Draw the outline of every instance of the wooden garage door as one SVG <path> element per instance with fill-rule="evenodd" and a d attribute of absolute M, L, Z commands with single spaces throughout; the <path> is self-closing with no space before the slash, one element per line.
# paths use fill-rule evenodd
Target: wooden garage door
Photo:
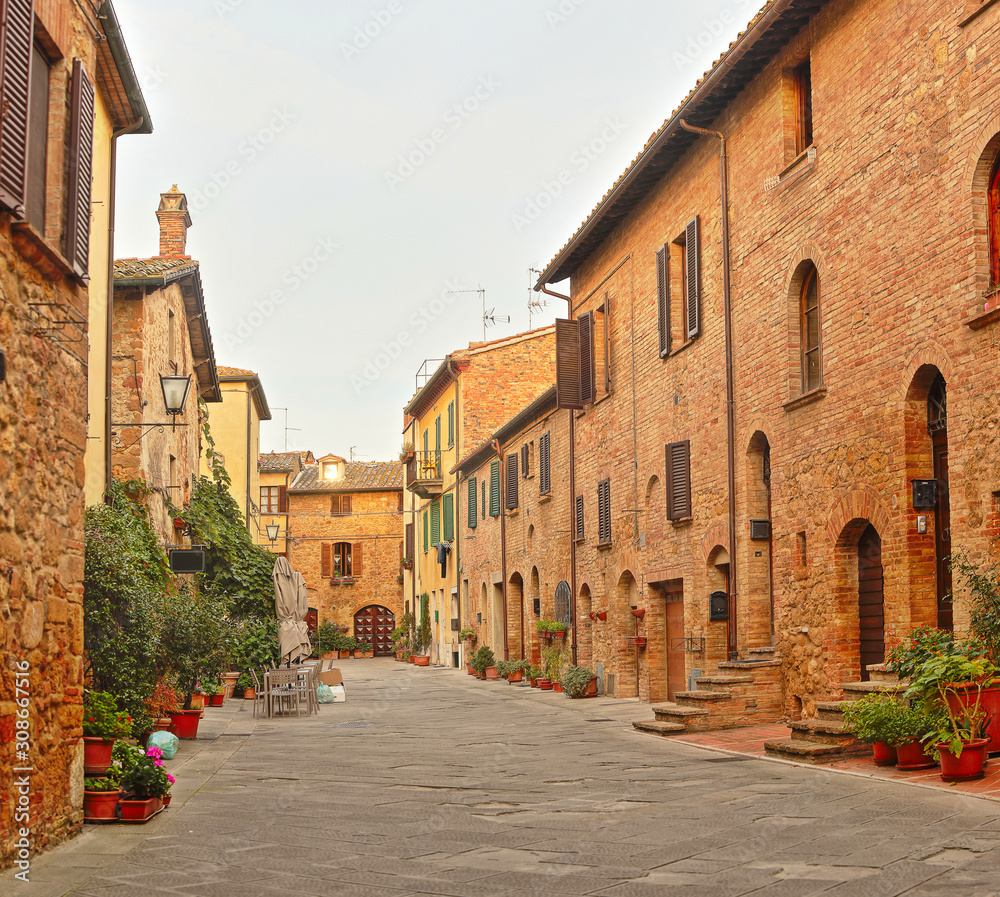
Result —
<path fill-rule="evenodd" d="M 374 647 L 375 656 L 389 655 L 393 654 L 391 633 L 395 627 L 395 618 L 393 612 L 382 606 L 371 605 L 357 612 L 354 617 L 354 636 L 356 640 L 370 642 Z"/>
<path fill-rule="evenodd" d="M 858 545 L 858 571 L 861 680 L 869 680 L 868 665 L 883 663 L 885 658 L 884 624 L 883 573 L 881 553 L 881 539 L 873 526 L 869 525 L 862 535 Z"/>

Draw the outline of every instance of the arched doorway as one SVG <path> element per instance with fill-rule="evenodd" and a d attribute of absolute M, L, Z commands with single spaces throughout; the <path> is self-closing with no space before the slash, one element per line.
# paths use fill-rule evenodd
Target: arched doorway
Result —
<path fill-rule="evenodd" d="M 370 605 L 356 612 L 354 616 L 354 638 L 358 641 L 364 641 L 372 644 L 375 656 L 383 656 L 392 655 L 393 649 L 391 634 L 396 625 L 394 613 L 384 606 L 376 605 Z"/>
<path fill-rule="evenodd" d="M 862 533 L 857 547 L 858 573 L 859 634 L 860 674 L 862 681 L 869 681 L 868 665 L 883 663 L 885 659 L 884 610 L 884 572 L 882 562 L 881 538 L 875 528 L 870 523 Z"/>
<path fill-rule="evenodd" d="M 515 572 L 511 575 L 508 585 L 508 611 L 509 617 L 507 630 L 510 635 L 510 643 L 507 650 L 511 659 L 522 659 L 524 655 L 525 624 L 523 602 L 523 579 L 519 573 Z"/>

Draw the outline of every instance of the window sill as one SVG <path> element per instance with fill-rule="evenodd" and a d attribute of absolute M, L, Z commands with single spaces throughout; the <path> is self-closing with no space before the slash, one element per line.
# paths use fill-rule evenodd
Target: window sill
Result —
<path fill-rule="evenodd" d="M 338 579 L 329 581 L 332 586 L 344 585 L 353 585 L 355 581 L 355 577 L 342 577 Z"/>
<path fill-rule="evenodd" d="M 827 394 L 827 386 L 820 386 L 793 399 L 788 402 L 783 404 L 784 411 L 790 412 L 804 406 L 808 405 L 821 399 Z"/>
<path fill-rule="evenodd" d="M 520 515 L 520 508 L 515 508 L 513 509 L 508 509 L 507 514 L 508 519 L 514 518 Z"/>
<path fill-rule="evenodd" d="M 548 493 L 540 494 L 537 500 L 537 503 L 542 504 L 547 503 L 551 501 L 553 496 L 551 492 Z"/>
<path fill-rule="evenodd" d="M 581 417 L 589 411 L 595 408 L 607 400 L 613 397 L 614 393 L 613 391 L 611 392 L 606 392 L 597 398 L 591 403 L 583 408 L 576 411 L 577 418 Z"/>
<path fill-rule="evenodd" d="M 966 326 L 973 330 L 978 330 L 988 325 L 1000 320 L 1000 288 L 996 288 L 986 293 L 984 299 L 984 310 L 973 315 L 963 321 Z"/>
<path fill-rule="evenodd" d="M 29 262 L 48 278 L 53 279 L 58 275 L 71 279 L 86 286 L 89 277 L 80 278 L 64 256 L 51 245 L 39 231 L 26 221 L 14 221 L 12 225 L 12 240 L 16 249 L 24 255 Z"/>
<path fill-rule="evenodd" d="M 965 27 L 973 21 L 983 12 L 997 2 L 997 0 L 984 0 L 975 10 L 961 18 L 958 23 L 960 27 Z"/>
<path fill-rule="evenodd" d="M 671 350 L 665 358 L 666 359 L 672 358 L 681 353 L 694 343 L 696 342 L 698 336 L 687 339 L 676 348 L 672 348 Z"/>
<path fill-rule="evenodd" d="M 679 518 L 667 521 L 674 527 L 677 528 L 687 526 L 693 524 L 693 516 L 686 516 L 688 517 Z"/>
<path fill-rule="evenodd" d="M 613 542 L 607 542 L 605 543 L 598 543 L 596 547 L 599 551 L 610 551 L 613 547 Z"/>
<path fill-rule="evenodd" d="M 776 175 L 765 179 L 765 192 L 769 192 L 796 179 L 801 175 L 811 170 L 815 165 L 818 151 L 816 145 L 812 145 L 797 156 Z"/>

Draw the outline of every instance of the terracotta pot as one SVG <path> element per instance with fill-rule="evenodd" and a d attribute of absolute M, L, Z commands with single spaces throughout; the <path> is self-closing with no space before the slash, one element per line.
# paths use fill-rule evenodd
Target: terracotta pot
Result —
<path fill-rule="evenodd" d="M 373 658 L 374 654 L 374 649 L 358 653 L 356 656 L 366 659 L 369 658 Z"/>
<path fill-rule="evenodd" d="M 575 698 L 580 698 L 593 697 L 597 696 L 597 677 L 593 676 L 589 681 L 582 693 L 577 695 L 568 695 L 568 697 Z"/>
<path fill-rule="evenodd" d="M 638 619 L 643 619 L 645 612 L 645 608 L 637 608 L 629 610 L 631 614 Z"/>
<path fill-rule="evenodd" d="M 511 673 L 506 677 L 510 683 L 520 683 L 523 679 L 523 670 L 518 670 Z"/>
<path fill-rule="evenodd" d="M 106 740 L 102 738 L 84 736 L 84 774 L 88 776 L 100 776 L 105 774 L 110 767 L 113 747 L 115 739 Z"/>
<path fill-rule="evenodd" d="M 104 819 L 114 819 L 121 794 L 121 790 L 111 791 L 85 791 L 83 808 L 85 820 Z"/>
<path fill-rule="evenodd" d="M 234 688 L 240 674 L 239 672 L 232 672 L 223 674 L 223 693 L 225 698 L 232 698 Z"/>
<path fill-rule="evenodd" d="M 897 761 L 897 757 L 896 748 L 882 742 L 873 742 L 873 759 L 876 766 L 894 766 Z"/>
<path fill-rule="evenodd" d="M 224 692 L 220 692 L 211 696 L 209 701 L 209 705 L 213 707 L 220 707 L 224 705 L 225 696 Z"/>
<path fill-rule="evenodd" d="M 497 669 L 494 665 L 486 668 L 485 673 L 485 678 L 490 681 L 499 680 L 499 674 Z"/>
<path fill-rule="evenodd" d="M 987 714 L 987 721 L 985 735 L 989 742 L 988 752 L 1000 752 L 1000 686 L 981 689 L 978 693 L 980 706 Z M 967 686 L 957 686 L 958 693 L 954 695 L 949 695 L 949 704 L 952 710 L 958 710 L 970 704 L 976 704 L 977 690 L 975 685 L 971 684 Z"/>
<path fill-rule="evenodd" d="M 552 631 L 550 634 L 552 640 L 565 640 L 567 633 L 565 629 L 561 631 Z"/>
<path fill-rule="evenodd" d="M 411 654 L 407 659 L 407 662 L 411 663 L 415 663 L 415 659 L 416 655 Z"/>
<path fill-rule="evenodd" d="M 171 720 L 167 717 L 161 717 L 154 723 L 154 731 L 169 731 L 172 724 Z"/>
<path fill-rule="evenodd" d="M 542 677 L 537 680 L 537 685 L 540 690 L 552 690 L 553 686 L 552 681 L 546 678 Z"/>
<path fill-rule="evenodd" d="M 205 694 L 193 694 L 191 701 L 191 710 L 202 710 L 205 705 Z"/>
<path fill-rule="evenodd" d="M 161 798 L 161 800 L 163 807 L 169 806 L 173 795 L 169 793 Z"/>
<path fill-rule="evenodd" d="M 414 664 L 418 666 L 429 666 L 430 660 L 429 655 L 418 655 L 414 657 Z"/>
<path fill-rule="evenodd" d="M 606 621 L 608 616 L 607 611 L 600 611 L 596 613 L 597 619 L 601 621 Z"/>
<path fill-rule="evenodd" d="M 162 808 L 162 804 L 159 798 L 150 798 L 146 800 L 127 800 L 123 799 L 118 802 L 121 809 L 121 818 L 124 820 L 143 821 L 149 818 Z"/>
<path fill-rule="evenodd" d="M 947 743 L 940 743 L 936 745 L 940 757 L 941 769 L 940 777 L 943 781 L 951 783 L 972 780 L 980 778 L 984 775 L 984 770 L 990 739 L 984 738 L 971 741 L 963 744 L 961 756 L 957 757 L 949 751 Z"/>
<path fill-rule="evenodd" d="M 252 687 L 248 687 L 244 689 L 243 695 L 244 699 L 253 700 L 255 699 L 255 689 Z"/>
<path fill-rule="evenodd" d="M 564 692 L 563 686 L 558 682 L 552 682 L 552 691 L 561 693 Z"/>
<path fill-rule="evenodd" d="M 529 681 L 530 687 L 535 688 L 539 687 L 538 686 L 538 680 L 535 678 L 530 678 L 529 676 Z"/>
<path fill-rule="evenodd" d="M 169 713 L 172 723 L 170 730 L 180 739 L 193 739 L 197 738 L 198 725 L 200 720 L 201 711 L 191 709 L 171 712 Z"/>
<path fill-rule="evenodd" d="M 917 740 L 896 746 L 897 760 L 898 769 L 914 770 L 930 768 L 936 765 L 936 761 L 924 752 L 923 745 Z"/>

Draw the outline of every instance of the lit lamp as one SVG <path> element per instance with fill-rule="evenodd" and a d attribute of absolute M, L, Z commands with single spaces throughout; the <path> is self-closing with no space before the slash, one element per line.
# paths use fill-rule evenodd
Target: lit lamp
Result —
<path fill-rule="evenodd" d="M 191 375 L 164 375 L 160 374 L 161 386 L 166 412 L 171 415 L 175 422 L 176 416 L 182 412 L 191 384 Z"/>
<path fill-rule="evenodd" d="M 279 524 L 267 524 L 266 529 L 267 535 L 273 546 L 279 535 Z"/>

